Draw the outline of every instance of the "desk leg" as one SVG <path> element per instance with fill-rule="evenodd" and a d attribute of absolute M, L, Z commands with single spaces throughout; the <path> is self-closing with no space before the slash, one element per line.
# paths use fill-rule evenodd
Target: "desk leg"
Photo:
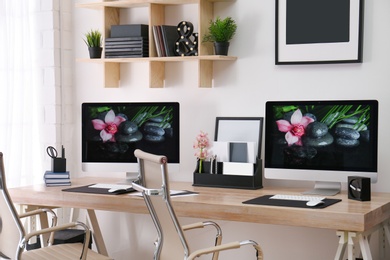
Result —
<path fill-rule="evenodd" d="M 99 253 L 104 255 L 107 256 L 108 256 L 108 254 L 102 235 L 97 219 L 96 215 L 94 210 L 89 209 L 87 210 L 89 219 L 93 233 L 93 237 L 95 241 L 96 246 Z"/>
<path fill-rule="evenodd" d="M 384 233 L 382 233 L 384 236 L 382 240 L 381 241 L 381 255 L 382 259 L 385 259 L 386 249 L 386 239 L 390 247 L 390 231 L 389 222 L 385 222 L 382 227 L 382 230 L 380 230 Z"/>
<path fill-rule="evenodd" d="M 337 231 L 336 233 L 339 238 L 339 243 L 335 258 L 333 259 L 338 260 L 342 260 L 344 255 L 348 239 L 348 232 L 344 231 Z"/>
<path fill-rule="evenodd" d="M 365 235 L 361 234 L 358 234 L 358 238 L 360 246 L 361 254 L 362 252 L 363 259 L 368 260 L 372 260 L 372 257 L 369 244 L 369 236 Z"/>

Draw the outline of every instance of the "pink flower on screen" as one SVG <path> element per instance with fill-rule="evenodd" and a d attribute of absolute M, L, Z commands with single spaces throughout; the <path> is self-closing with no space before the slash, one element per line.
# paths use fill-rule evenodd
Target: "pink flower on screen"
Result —
<path fill-rule="evenodd" d="M 93 119 L 92 122 L 93 126 L 95 130 L 100 130 L 100 136 L 104 142 L 108 141 L 115 142 L 115 134 L 118 130 L 118 126 L 123 122 L 127 120 L 126 119 L 120 116 L 115 116 L 115 113 L 111 109 L 106 115 L 104 121 L 100 119 Z"/>
<path fill-rule="evenodd" d="M 301 137 L 306 134 L 305 133 L 306 127 L 315 120 L 311 118 L 306 116 L 302 116 L 302 112 L 298 109 L 292 114 L 291 119 L 290 118 L 291 123 L 286 120 L 277 120 L 276 123 L 278 127 L 279 131 L 284 132 L 286 133 L 285 138 L 288 144 L 288 146 L 290 146 L 294 144 L 300 146 L 302 146 L 302 142 Z"/>

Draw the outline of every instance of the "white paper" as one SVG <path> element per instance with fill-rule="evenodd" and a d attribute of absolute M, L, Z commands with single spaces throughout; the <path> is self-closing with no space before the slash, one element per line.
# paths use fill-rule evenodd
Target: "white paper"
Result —
<path fill-rule="evenodd" d="M 254 174 L 254 164 L 250 163 L 246 163 L 228 162 L 224 162 L 223 165 L 223 174 L 226 175 L 232 175 L 249 176 L 253 176 Z"/>

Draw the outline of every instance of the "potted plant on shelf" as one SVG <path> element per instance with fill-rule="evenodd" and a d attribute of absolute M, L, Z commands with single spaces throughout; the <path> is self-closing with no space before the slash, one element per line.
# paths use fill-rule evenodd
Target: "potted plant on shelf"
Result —
<path fill-rule="evenodd" d="M 101 58 L 102 50 L 102 46 L 101 48 L 102 42 L 102 35 L 100 31 L 98 30 L 91 30 L 85 34 L 85 38 L 84 41 L 88 47 L 89 53 L 91 59 L 97 58 Z"/>
<path fill-rule="evenodd" d="M 211 20 L 208 28 L 209 32 L 204 36 L 203 41 L 206 42 L 214 42 L 215 54 L 218 55 L 227 55 L 230 42 L 231 38 L 232 39 L 236 32 L 237 26 L 236 22 L 230 17 L 226 17 L 225 19 L 220 19 L 222 18 L 218 17 L 213 21 Z"/>

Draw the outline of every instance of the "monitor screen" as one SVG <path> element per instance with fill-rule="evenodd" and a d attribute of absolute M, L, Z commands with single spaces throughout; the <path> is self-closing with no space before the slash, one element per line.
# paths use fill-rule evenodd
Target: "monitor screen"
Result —
<path fill-rule="evenodd" d="M 180 138 L 179 125 L 179 103 L 175 102 L 161 102 L 157 103 L 147 102 L 112 103 L 107 102 L 103 103 L 82 103 L 82 167 L 84 171 L 138 172 L 137 160 L 134 155 L 134 150 L 139 149 L 150 153 L 167 156 L 168 160 L 168 165 L 178 165 L 180 161 L 179 142 Z"/>
<path fill-rule="evenodd" d="M 377 179 L 378 111 L 378 102 L 374 100 L 357 100 L 329 101 L 270 101 L 266 103 L 265 132 L 265 177 L 277 179 L 304 180 L 332 182 L 347 182 L 347 176 L 369 176 L 374 183 Z"/>

